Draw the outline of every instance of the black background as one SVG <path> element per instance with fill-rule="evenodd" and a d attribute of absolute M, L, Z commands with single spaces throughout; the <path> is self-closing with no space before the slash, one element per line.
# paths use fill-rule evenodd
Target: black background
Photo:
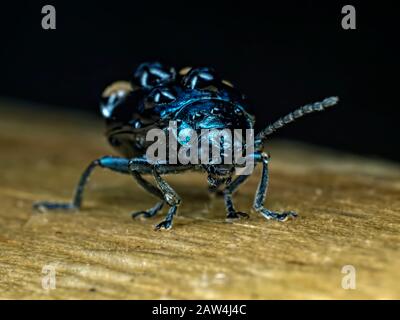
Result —
<path fill-rule="evenodd" d="M 255 105 L 258 129 L 266 125 L 300 105 L 320 100 L 326 96 L 337 95 L 342 99 L 337 108 L 301 120 L 279 132 L 276 136 L 305 141 L 363 154 L 400 160 L 398 137 L 399 106 L 398 92 L 398 56 L 394 50 L 398 40 L 398 12 L 392 3 L 384 2 L 298 1 L 271 3 L 220 1 L 209 2 L 205 1 L 159 2 L 143 1 L 48 1 L 18 1 L 0 4 L 1 19 L 0 70 L 0 96 L 15 98 L 70 108 L 80 108 L 98 114 L 98 99 L 104 87 L 113 81 L 130 78 L 137 63 L 149 60 L 159 60 L 178 67 L 204 65 L 212 66 L 249 96 Z M 346 4 L 354 4 L 357 14 L 357 30 L 343 30 L 341 26 L 341 8 Z M 56 30 L 42 30 L 41 25 L 41 7 L 50 3 L 56 7 Z M 38 110 L 37 104 L 32 104 L 32 112 Z"/>

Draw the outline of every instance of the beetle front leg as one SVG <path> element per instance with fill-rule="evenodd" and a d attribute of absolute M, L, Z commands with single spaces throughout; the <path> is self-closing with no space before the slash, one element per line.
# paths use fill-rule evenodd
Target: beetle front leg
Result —
<path fill-rule="evenodd" d="M 296 213 L 291 211 L 280 213 L 271 211 L 265 208 L 264 207 L 264 203 L 266 196 L 268 185 L 269 180 L 268 165 L 269 156 L 265 153 L 257 154 L 258 157 L 257 160 L 262 162 L 263 167 L 262 170 L 262 176 L 257 190 L 255 199 L 254 204 L 254 209 L 262 214 L 265 218 L 275 220 L 281 221 L 285 221 L 289 218 L 294 217 L 298 217 Z"/>
<path fill-rule="evenodd" d="M 154 186 L 149 182 L 143 178 L 136 167 L 135 162 L 131 160 L 129 167 L 131 171 L 131 173 L 133 177 L 140 186 L 147 191 L 156 197 L 160 198 L 162 201 L 158 202 L 154 207 L 144 211 L 140 211 L 132 213 L 132 218 L 138 218 L 136 217 L 142 216 L 146 218 L 148 218 L 152 217 L 157 214 L 158 211 L 161 210 L 165 202 L 164 201 L 163 193 L 156 187 Z"/>
<path fill-rule="evenodd" d="M 126 173 L 128 172 L 128 159 L 118 157 L 106 156 L 99 159 L 92 161 L 83 173 L 81 177 L 75 190 L 73 198 L 71 202 L 55 202 L 43 201 L 34 203 L 33 208 L 38 211 L 43 212 L 49 210 L 64 210 L 71 211 L 78 210 L 81 208 L 85 186 L 87 185 L 89 178 L 94 169 L 98 166 L 110 169 L 117 172 Z"/>
<path fill-rule="evenodd" d="M 155 230 L 165 229 L 167 230 L 171 228 L 173 222 L 173 218 L 177 211 L 177 209 L 181 202 L 181 199 L 174 189 L 163 179 L 158 171 L 158 167 L 154 166 L 153 170 L 153 174 L 156 182 L 158 186 L 162 192 L 164 196 L 165 201 L 171 206 L 164 220 L 155 226 Z"/>
<path fill-rule="evenodd" d="M 83 195 L 84 189 L 88 181 L 90 175 L 95 168 L 95 167 L 99 165 L 99 159 L 92 162 L 86 169 L 81 176 L 81 177 L 75 190 L 73 198 L 71 202 L 61 203 L 63 202 L 55 202 L 43 201 L 34 203 L 33 208 L 34 209 L 41 212 L 44 212 L 48 210 L 79 210 L 81 206 L 82 202 Z"/>
<path fill-rule="evenodd" d="M 225 188 L 223 192 L 225 204 L 227 210 L 227 214 L 226 218 L 229 219 L 236 219 L 241 217 L 248 218 L 249 216 L 247 213 L 243 212 L 236 211 L 233 204 L 232 197 L 233 194 L 236 190 L 249 176 L 250 175 L 242 175 L 238 177 L 233 181 Z"/>

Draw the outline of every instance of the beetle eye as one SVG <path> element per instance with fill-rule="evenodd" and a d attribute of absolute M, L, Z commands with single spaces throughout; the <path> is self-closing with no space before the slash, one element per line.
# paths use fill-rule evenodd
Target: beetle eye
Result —
<path fill-rule="evenodd" d="M 217 80 L 217 76 L 212 68 L 197 68 L 189 71 L 189 72 L 182 80 L 183 85 L 188 88 L 193 89 L 206 89 L 206 88 L 215 84 Z"/>
<path fill-rule="evenodd" d="M 175 94 L 168 88 L 154 88 L 146 98 L 145 101 L 145 109 L 150 109 L 157 105 L 170 103 L 176 99 Z"/>
<path fill-rule="evenodd" d="M 141 86 L 145 88 L 151 88 L 158 85 L 165 84 L 174 80 L 176 76 L 176 72 L 174 68 L 170 68 L 163 65 L 157 62 L 151 63 L 144 63 L 139 66 L 136 71 L 133 78 L 133 83 L 137 85 Z"/>

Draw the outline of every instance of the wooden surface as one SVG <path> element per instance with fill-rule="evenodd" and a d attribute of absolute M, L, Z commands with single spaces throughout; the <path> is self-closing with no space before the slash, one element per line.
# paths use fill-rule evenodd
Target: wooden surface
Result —
<path fill-rule="evenodd" d="M 271 143 L 271 179 L 267 207 L 276 210 L 290 209 L 299 212 L 299 218 L 285 223 L 268 221 L 250 209 L 259 177 L 259 169 L 235 197 L 238 209 L 249 212 L 252 218 L 232 223 L 226 223 L 223 199 L 209 197 L 206 188 L 206 177 L 198 174 L 179 175 L 168 179 L 182 197 L 183 203 L 171 231 L 154 232 L 153 225 L 162 219 L 163 214 L 149 220 L 132 220 L 129 212 L 150 208 L 157 201 L 140 189 L 130 177 L 99 169 L 92 177 L 82 211 L 74 214 L 56 213 L 32 214 L 31 205 L 36 200 L 69 200 L 73 189 L 84 167 L 93 159 L 112 152 L 104 138 L 102 120 L 51 108 L 37 113 L 13 103 L 2 101 L 0 108 L 0 298 L 23 298 L 58 299 L 62 298 L 95 299 L 113 298 L 132 299 L 161 298 L 206 299 L 357 298 L 400 298 L 400 256 L 399 252 L 400 208 L 400 168 L 397 164 L 349 155 L 277 140 Z M 356 290 L 344 290 L 341 285 L 343 265 L 353 265 L 356 271 Z M 56 290 L 42 289 L 43 266 L 52 266 L 56 272 Z"/>

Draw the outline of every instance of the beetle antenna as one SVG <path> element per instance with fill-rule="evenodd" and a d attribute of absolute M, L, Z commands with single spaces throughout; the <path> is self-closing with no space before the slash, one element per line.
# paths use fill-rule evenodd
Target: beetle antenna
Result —
<path fill-rule="evenodd" d="M 273 133 L 287 124 L 293 122 L 297 119 L 300 118 L 306 114 L 325 110 L 325 109 L 334 105 L 338 103 L 339 98 L 335 96 L 326 98 L 321 102 L 316 102 L 312 104 L 308 104 L 299 108 L 283 117 L 279 119 L 259 133 L 256 138 L 256 141 L 261 141 L 265 139 L 269 135 Z"/>

